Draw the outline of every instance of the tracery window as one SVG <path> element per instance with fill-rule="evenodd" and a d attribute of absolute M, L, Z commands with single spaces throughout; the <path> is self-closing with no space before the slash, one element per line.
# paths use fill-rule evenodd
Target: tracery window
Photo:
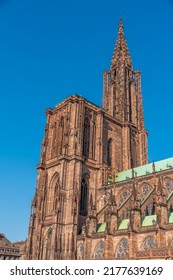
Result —
<path fill-rule="evenodd" d="M 112 165 L 112 140 L 111 137 L 108 141 L 107 146 L 107 165 L 110 166 Z"/>
<path fill-rule="evenodd" d="M 104 242 L 102 241 L 100 241 L 96 247 L 95 249 L 93 258 L 96 259 L 103 259 L 104 253 Z"/>
<path fill-rule="evenodd" d="M 80 204 L 80 214 L 84 216 L 86 216 L 88 212 L 88 184 L 85 178 L 82 179 L 81 188 Z"/>
<path fill-rule="evenodd" d="M 165 185 L 167 196 L 166 194 L 167 197 L 167 199 L 172 192 L 173 190 L 173 180 L 169 178 L 166 178 L 164 181 L 164 187 Z"/>
<path fill-rule="evenodd" d="M 151 248 L 155 248 L 156 246 L 156 242 L 155 238 L 150 236 L 151 237 L 146 238 L 143 243 L 142 246 L 142 251 L 150 250 Z"/>
<path fill-rule="evenodd" d="M 118 245 L 115 256 L 117 259 L 124 259 L 128 258 L 129 254 L 129 250 L 128 241 L 127 239 L 122 239 Z"/>
<path fill-rule="evenodd" d="M 88 117 L 86 117 L 84 123 L 84 134 L 83 138 L 84 136 L 83 141 L 83 156 L 88 157 L 89 157 L 89 153 L 90 141 L 90 121 Z"/>
<path fill-rule="evenodd" d="M 84 247 L 83 243 L 80 243 L 77 248 L 77 260 L 83 260 L 84 254 Z"/>
<path fill-rule="evenodd" d="M 130 194 L 131 195 L 129 190 L 125 189 L 123 189 L 119 196 L 118 208 L 120 208 L 127 199 L 129 196 L 130 198 Z"/>
<path fill-rule="evenodd" d="M 152 187 L 148 184 L 143 184 L 141 188 L 140 189 L 140 196 L 141 202 L 143 202 L 147 196 L 147 194 L 148 196 L 151 191 L 152 191 Z"/>

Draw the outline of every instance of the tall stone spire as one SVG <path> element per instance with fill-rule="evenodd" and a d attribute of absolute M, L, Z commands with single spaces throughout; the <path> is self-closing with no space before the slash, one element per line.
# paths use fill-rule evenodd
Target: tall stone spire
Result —
<path fill-rule="evenodd" d="M 122 122 L 126 122 L 130 123 L 139 128 L 143 126 L 143 117 L 142 98 L 140 76 L 140 71 L 134 71 L 132 66 L 132 62 L 129 51 L 127 43 L 125 39 L 124 32 L 124 26 L 121 17 L 118 27 L 118 35 L 113 53 L 110 67 L 110 71 L 104 71 L 104 80 L 103 103 L 103 107 L 107 112 L 118 120 Z"/>
<path fill-rule="evenodd" d="M 127 42 L 126 42 L 124 34 L 124 27 L 122 19 L 122 17 L 121 16 L 118 28 L 118 37 L 115 46 L 111 63 L 111 70 L 112 70 L 117 67 L 118 67 L 120 63 L 125 62 L 130 68 L 132 67 L 132 63 L 130 55 L 128 48 Z"/>
<path fill-rule="evenodd" d="M 148 158 L 147 151 L 147 133 L 144 127 L 144 121 L 142 100 L 141 79 L 140 71 L 134 71 L 127 43 L 125 39 L 124 32 L 124 27 L 123 22 L 121 17 L 118 27 L 118 35 L 114 49 L 110 67 L 110 71 L 104 71 L 103 94 L 103 102 L 102 106 L 106 111 L 110 115 L 122 124 L 122 134 L 123 132 L 122 138 L 124 142 L 124 149 L 125 153 L 129 157 L 124 156 L 124 162 L 130 162 L 127 166 L 124 163 L 124 168 L 130 168 L 141 165 L 147 163 Z M 128 138 L 128 142 L 126 141 Z"/>

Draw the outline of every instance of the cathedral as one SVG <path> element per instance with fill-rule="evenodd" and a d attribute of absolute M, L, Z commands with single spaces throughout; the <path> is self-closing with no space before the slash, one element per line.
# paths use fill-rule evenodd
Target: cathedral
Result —
<path fill-rule="evenodd" d="M 134 70 L 124 33 L 122 18 L 119 23 L 117 39 L 113 53 L 110 69 L 103 74 L 103 87 L 102 108 L 84 98 L 75 94 L 56 105 L 54 109 L 46 109 L 47 118 L 44 137 L 42 144 L 40 161 L 37 167 L 38 173 L 36 191 L 32 202 L 27 244 L 26 259 L 37 260 L 64 260 L 119 259 L 173 259 L 173 158 L 151 163 L 148 163 L 147 131 L 144 125 L 144 118 L 142 100 L 141 75 L 139 70 Z"/>

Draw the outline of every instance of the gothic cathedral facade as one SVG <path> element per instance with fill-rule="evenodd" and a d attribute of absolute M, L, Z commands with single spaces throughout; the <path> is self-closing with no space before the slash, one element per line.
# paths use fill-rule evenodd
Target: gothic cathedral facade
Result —
<path fill-rule="evenodd" d="M 52 109 L 46 109 L 47 120 L 41 153 L 40 162 L 37 166 L 38 174 L 36 191 L 32 203 L 27 245 L 26 259 L 63 259 L 67 260 L 82 259 L 130 259 L 153 258 L 173 258 L 173 201 L 172 197 L 173 185 L 173 159 L 168 159 L 148 165 L 147 132 L 144 125 L 140 71 L 133 70 L 132 62 L 124 34 L 124 27 L 121 19 L 118 28 L 118 35 L 109 71 L 105 71 L 103 76 L 104 82 L 102 107 L 97 106 L 84 98 L 75 94 L 69 97 Z"/>

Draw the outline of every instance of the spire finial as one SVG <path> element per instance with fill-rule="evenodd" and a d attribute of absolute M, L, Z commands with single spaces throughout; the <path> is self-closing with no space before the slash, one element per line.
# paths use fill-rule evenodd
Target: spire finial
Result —
<path fill-rule="evenodd" d="M 121 14 L 120 17 L 120 23 L 123 23 L 122 16 Z"/>
<path fill-rule="evenodd" d="M 120 20 L 119 24 L 118 29 L 120 33 L 123 33 L 124 29 L 123 20 L 122 21 L 122 16 L 120 16 Z"/>

